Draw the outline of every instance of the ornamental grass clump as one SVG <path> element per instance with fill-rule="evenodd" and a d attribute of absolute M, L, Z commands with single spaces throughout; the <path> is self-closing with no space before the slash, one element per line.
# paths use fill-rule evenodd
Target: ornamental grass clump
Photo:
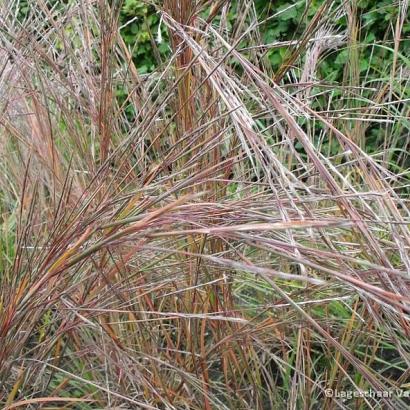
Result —
<path fill-rule="evenodd" d="M 169 0 L 149 3 L 160 16 L 159 34 L 148 31 L 157 65 L 144 74 L 121 33 L 122 2 L 4 0 L 0 7 L 0 397 L 1 408 L 142 409 L 262 409 L 372 408 L 403 409 L 409 407 L 410 261 L 408 74 L 410 66 L 401 44 L 408 2 L 402 1 L 384 43 L 361 43 L 361 22 L 355 2 L 322 2 L 313 15 L 306 12 L 292 40 L 264 43 L 264 34 L 271 22 L 285 17 L 302 2 L 262 14 L 252 1 Z M 324 69 L 339 52 L 346 52 L 346 64 L 342 74 L 329 80 Z M 384 66 L 373 62 L 372 52 L 363 71 L 360 56 L 372 47 L 385 53 Z M 268 52 L 280 47 L 283 60 L 274 67 Z M 337 392 L 369 392 L 348 399 Z M 340 19 L 346 20 L 346 30 L 341 30 Z"/>

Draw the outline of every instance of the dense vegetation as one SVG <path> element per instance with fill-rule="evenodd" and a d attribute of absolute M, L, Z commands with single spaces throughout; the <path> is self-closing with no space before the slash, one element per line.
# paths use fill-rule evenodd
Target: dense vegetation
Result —
<path fill-rule="evenodd" d="M 405 409 L 410 407 L 410 252 L 409 80 L 410 76 L 408 1 L 337 0 L 284 1 L 240 0 L 89 1 L 2 0 L 0 11 L 0 408 L 135 409 Z"/>

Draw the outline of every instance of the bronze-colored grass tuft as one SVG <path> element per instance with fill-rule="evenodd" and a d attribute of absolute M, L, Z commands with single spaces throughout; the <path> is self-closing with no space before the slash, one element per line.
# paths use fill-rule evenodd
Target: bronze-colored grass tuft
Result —
<path fill-rule="evenodd" d="M 360 71 L 361 27 L 356 2 L 323 2 L 313 16 L 307 12 L 293 41 L 264 44 L 262 35 L 271 21 L 297 5 L 263 14 L 249 1 L 150 1 L 167 29 L 168 58 L 143 75 L 122 37 L 119 19 L 123 2 L 106 0 L 57 2 L 42 0 L 21 1 L 5 0 L 0 5 L 0 403 L 3 409 L 259 409 L 408 408 L 410 373 L 410 290 L 409 133 L 408 60 L 400 42 L 409 2 L 403 1 L 383 45 L 388 56 L 382 68 L 370 60 L 367 72 Z M 346 47 L 349 60 L 341 78 L 331 83 L 323 76 L 322 64 Z M 266 53 L 277 46 L 283 48 L 283 61 L 274 72 Z M 346 17 L 346 33 L 335 23 Z M 336 392 L 357 392 L 347 399 Z M 376 129 L 378 141 L 370 143 Z"/>

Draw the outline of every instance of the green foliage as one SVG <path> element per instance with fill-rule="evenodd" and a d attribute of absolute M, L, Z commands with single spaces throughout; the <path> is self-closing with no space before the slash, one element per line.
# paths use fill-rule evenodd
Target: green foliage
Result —
<path fill-rule="evenodd" d="M 161 56 L 165 57 L 169 51 L 168 46 L 166 41 L 158 42 L 158 30 L 160 30 L 163 38 L 168 37 L 164 25 L 160 25 L 160 18 L 153 6 L 149 6 L 142 2 L 137 0 L 126 0 L 122 8 L 120 16 L 120 22 L 122 26 L 121 33 L 124 40 L 132 52 L 132 56 L 141 75 L 153 71 L 158 63 L 153 48 L 155 44 Z"/>
<path fill-rule="evenodd" d="M 125 0 L 121 14 L 121 24 L 126 25 L 121 31 L 124 41 L 133 51 L 133 57 L 140 73 L 143 74 L 153 71 L 158 63 L 156 60 L 152 42 L 155 41 L 159 28 L 164 41 L 157 45 L 160 55 L 165 58 L 169 51 L 166 43 L 167 33 L 164 25 L 160 27 L 160 19 L 154 7 L 139 0 Z M 385 56 L 386 52 L 380 49 L 373 50 L 372 45 L 393 36 L 391 22 L 397 19 L 398 8 L 389 0 L 375 2 L 371 0 L 360 0 L 357 5 L 361 28 L 360 37 L 361 46 L 359 51 L 360 55 L 359 68 L 361 74 L 365 74 L 369 67 L 380 67 L 386 64 Z M 265 19 L 274 15 L 278 17 L 270 19 L 260 27 L 263 38 L 265 44 L 297 39 L 306 27 L 306 23 L 315 15 L 323 4 L 323 1 L 313 0 L 307 3 L 305 1 L 291 2 L 284 0 L 273 2 L 259 0 L 255 2 L 257 14 Z M 321 78 L 331 82 L 340 80 L 349 57 L 349 49 L 341 49 L 330 54 L 321 64 L 318 71 Z M 270 49 L 266 54 L 275 71 L 286 59 L 288 47 Z M 341 32 L 347 29 L 347 19 L 343 17 L 337 21 L 337 27 Z M 234 3 L 229 13 L 230 28 L 237 17 Z M 406 21 L 403 30 L 403 34 L 410 32 L 410 22 Z M 336 1 L 340 6 L 344 3 L 340 0 Z"/>

